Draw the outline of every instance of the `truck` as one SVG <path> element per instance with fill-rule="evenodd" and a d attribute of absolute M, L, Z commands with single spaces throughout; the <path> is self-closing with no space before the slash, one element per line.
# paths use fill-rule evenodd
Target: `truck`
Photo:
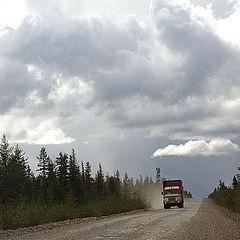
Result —
<path fill-rule="evenodd" d="M 183 191 L 183 187 L 182 180 L 166 180 L 164 181 L 163 182 L 163 193 L 162 191 L 163 199 L 164 209 L 167 209 L 173 206 L 178 206 L 179 208 L 183 208 L 184 204 Z"/>

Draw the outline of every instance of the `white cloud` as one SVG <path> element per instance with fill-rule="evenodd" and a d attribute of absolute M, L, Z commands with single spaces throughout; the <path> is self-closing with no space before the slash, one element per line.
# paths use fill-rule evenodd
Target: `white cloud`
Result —
<path fill-rule="evenodd" d="M 46 145 L 47 144 L 57 144 L 70 143 L 74 142 L 75 139 L 66 136 L 62 129 L 54 127 L 50 127 L 50 129 L 47 125 L 47 123 L 40 125 L 39 127 L 33 130 L 28 132 L 29 137 L 30 139 L 29 143 L 38 144 L 42 145 L 42 144 Z"/>
<path fill-rule="evenodd" d="M 59 125 L 58 119 L 50 117 L 44 116 L 39 116 L 35 117 L 31 116 L 24 116 L 24 112 L 15 111 L 4 115 L 0 115 L 0 134 L 7 134 L 10 142 L 18 143 L 39 144 L 56 144 L 71 143 L 75 141 L 75 139 L 67 136 L 66 135 Z"/>
<path fill-rule="evenodd" d="M 153 158 L 157 157 L 168 156 L 194 156 L 198 155 L 207 156 L 216 156 L 227 155 L 235 153 L 240 151 L 240 150 L 239 146 L 228 139 L 218 138 L 209 141 L 203 140 L 191 140 L 185 143 L 186 144 L 174 145 L 168 145 L 168 146 L 164 148 L 160 148 L 154 152 L 152 156 Z"/>
<path fill-rule="evenodd" d="M 11 0 L 3 1 L 5 0 L 0 0 L 0 26 L 8 26 L 12 28 L 16 28 L 20 25 L 22 21 L 25 17 L 27 13 L 27 11 L 24 0 L 20 0 L 14 1 L 16 0 Z"/>
<path fill-rule="evenodd" d="M 148 20 L 149 10 L 149 5 L 151 0 L 100 0 L 102 1 L 96 0 L 54 0 L 50 1 L 46 0 L 25 0 L 28 11 L 32 14 L 39 16 L 53 15 L 62 12 L 66 15 L 77 19 L 97 17 L 110 19 L 112 21 L 120 22 L 124 21 L 128 16 L 133 14 L 140 18 L 144 20 Z"/>
<path fill-rule="evenodd" d="M 223 38 L 225 40 L 231 42 L 229 43 L 238 44 L 236 45 L 240 46 L 240 34 L 238 30 L 239 26 L 240 18 L 240 1 L 237 6 L 236 4 L 235 10 L 228 18 L 220 19 L 217 21 L 216 30 L 217 34 Z"/>

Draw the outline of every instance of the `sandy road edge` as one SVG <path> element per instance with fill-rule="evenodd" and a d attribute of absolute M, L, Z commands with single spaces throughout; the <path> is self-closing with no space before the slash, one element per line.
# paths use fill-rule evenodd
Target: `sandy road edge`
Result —
<path fill-rule="evenodd" d="M 43 231 L 45 231 L 60 227 L 73 224 L 84 223 L 106 219 L 127 215 L 133 215 L 131 214 L 141 213 L 153 210 L 151 209 L 142 209 L 138 210 L 134 210 L 126 212 L 115 214 L 105 216 L 95 217 L 89 217 L 73 219 L 55 222 L 47 223 L 39 225 L 21 228 L 20 228 L 13 230 L 10 229 L 6 230 L 0 230 L 0 239 L 6 239 L 7 237 L 24 235 L 25 234 L 38 232 Z"/>

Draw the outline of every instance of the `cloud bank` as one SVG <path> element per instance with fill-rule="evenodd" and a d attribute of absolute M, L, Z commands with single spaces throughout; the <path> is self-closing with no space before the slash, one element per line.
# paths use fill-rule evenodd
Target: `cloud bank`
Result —
<path fill-rule="evenodd" d="M 194 1 L 183 0 L 179 1 L 154 0 L 150 2 L 142 0 L 122 1 L 86 1 L 70 1 L 51 1 L 49 8 L 45 12 L 47 1 L 25 1 L 29 13 L 17 29 L 5 29 L 0 38 L 0 111 L 1 131 L 11 134 L 13 140 L 18 140 L 35 143 L 41 141 L 47 133 L 40 131 L 39 140 L 30 133 L 36 129 L 34 124 L 22 124 L 22 129 L 17 128 L 18 120 L 25 118 L 30 119 L 40 126 L 48 125 L 48 129 L 57 129 L 56 143 L 66 143 L 78 137 L 72 134 L 89 126 L 89 131 L 86 135 L 92 135 L 95 123 L 90 126 L 88 122 L 104 123 L 109 130 L 117 129 L 119 136 L 136 129 L 144 129 L 144 137 L 153 138 L 165 136 L 172 139 L 188 139 L 225 137 L 231 139 L 239 137 L 240 127 L 240 104 L 239 95 L 240 89 L 239 70 L 240 54 L 238 37 L 236 36 L 227 41 L 220 30 L 238 25 L 239 6 L 233 1 L 221 6 L 228 6 L 224 13 L 224 7 L 216 8 L 216 1 L 211 1 L 212 6 Z M 81 121 L 85 115 L 91 116 L 91 120 Z M 133 11 L 141 3 L 141 11 Z M 112 16 L 120 9 L 117 19 Z M 7 124 L 11 119 L 12 125 Z"/>
<path fill-rule="evenodd" d="M 191 140 L 185 143 L 186 144 L 174 145 L 168 145 L 168 146 L 164 148 L 160 148 L 155 151 L 152 156 L 153 158 L 157 157 L 170 156 L 195 156 L 199 155 L 204 156 L 218 156 L 227 155 L 235 153 L 240 152 L 240 150 L 239 146 L 228 139 L 213 139 L 209 141 L 201 140 Z"/>

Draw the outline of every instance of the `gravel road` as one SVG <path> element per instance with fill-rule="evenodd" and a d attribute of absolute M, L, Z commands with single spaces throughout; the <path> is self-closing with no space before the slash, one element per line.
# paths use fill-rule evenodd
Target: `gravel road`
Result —
<path fill-rule="evenodd" d="M 94 218 L 83 221 L 73 221 L 67 224 L 61 224 L 61 226 L 55 226 L 47 225 L 41 230 L 34 232 L 32 228 L 31 232 L 18 235 L 19 231 L 14 232 L 6 237 L 0 235 L 0 239 L 23 240 L 86 240 L 90 239 L 103 240 L 107 239 L 126 240 L 138 239 L 141 240 L 157 239 L 168 240 L 185 240 L 192 239 L 196 240 L 200 239 L 219 240 L 236 240 L 240 239 L 240 218 L 236 215 L 225 211 L 208 199 L 187 199 L 185 202 L 185 207 L 182 209 L 175 208 L 144 211 L 140 211 L 116 216 L 105 217 L 98 219 Z"/>

